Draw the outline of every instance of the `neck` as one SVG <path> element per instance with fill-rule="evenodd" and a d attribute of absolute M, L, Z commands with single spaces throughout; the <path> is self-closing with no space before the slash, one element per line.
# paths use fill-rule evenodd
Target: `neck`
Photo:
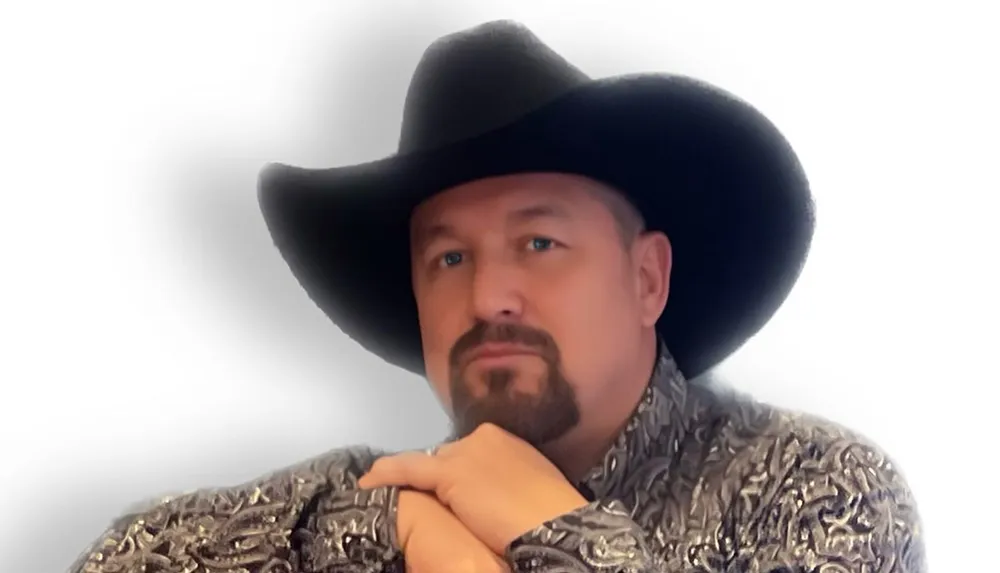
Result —
<path fill-rule="evenodd" d="M 639 358 L 615 387 L 614 399 L 602 399 L 603 411 L 592 414 L 586 424 L 582 423 L 562 437 L 542 447 L 541 451 L 572 483 L 581 480 L 595 465 L 600 463 L 609 449 L 628 424 L 652 376 L 657 356 L 657 342 L 655 336 L 643 343 Z"/>

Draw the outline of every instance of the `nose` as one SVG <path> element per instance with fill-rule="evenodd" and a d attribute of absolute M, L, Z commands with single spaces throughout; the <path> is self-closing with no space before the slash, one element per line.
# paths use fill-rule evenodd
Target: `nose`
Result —
<path fill-rule="evenodd" d="M 519 271 L 514 265 L 498 260 L 486 261 L 478 260 L 474 272 L 471 297 L 472 311 L 476 319 L 491 322 L 498 322 L 516 320 L 521 317 L 524 309 L 524 301 L 520 283 Z"/>

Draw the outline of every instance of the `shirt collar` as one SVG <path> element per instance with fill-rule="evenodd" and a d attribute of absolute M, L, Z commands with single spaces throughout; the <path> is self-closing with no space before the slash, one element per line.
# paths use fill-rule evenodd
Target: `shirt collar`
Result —
<path fill-rule="evenodd" d="M 581 492 L 591 500 L 624 494 L 626 481 L 655 456 L 659 462 L 672 460 L 680 447 L 680 443 L 689 425 L 693 400 L 689 400 L 689 384 L 664 344 L 660 341 L 658 345 L 658 354 L 653 372 L 640 400 L 625 427 L 605 454 L 602 461 L 593 467 L 577 485 Z"/>

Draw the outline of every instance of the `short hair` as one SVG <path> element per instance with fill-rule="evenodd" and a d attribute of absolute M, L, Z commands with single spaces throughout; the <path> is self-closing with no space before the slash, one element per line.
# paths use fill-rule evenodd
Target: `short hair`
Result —
<path fill-rule="evenodd" d="M 627 248 L 631 247 L 637 237 L 646 231 L 646 222 L 638 208 L 617 189 L 609 185 L 601 183 L 589 189 L 594 198 L 601 202 L 610 212 L 615 220 L 623 245 Z"/>

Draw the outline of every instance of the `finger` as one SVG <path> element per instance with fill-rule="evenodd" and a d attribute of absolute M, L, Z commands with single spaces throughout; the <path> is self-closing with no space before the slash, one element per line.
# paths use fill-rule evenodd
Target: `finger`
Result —
<path fill-rule="evenodd" d="M 358 482 L 359 486 L 366 489 L 385 486 L 410 487 L 425 491 L 436 491 L 441 484 L 444 475 L 443 466 L 443 461 L 434 456 L 430 456 L 422 452 L 407 452 L 396 455 L 379 458 L 365 475 L 360 478 Z"/>
<path fill-rule="evenodd" d="M 458 449 L 459 444 L 456 442 L 445 442 L 435 447 L 434 456 L 437 457 L 449 457 L 454 455 Z"/>

